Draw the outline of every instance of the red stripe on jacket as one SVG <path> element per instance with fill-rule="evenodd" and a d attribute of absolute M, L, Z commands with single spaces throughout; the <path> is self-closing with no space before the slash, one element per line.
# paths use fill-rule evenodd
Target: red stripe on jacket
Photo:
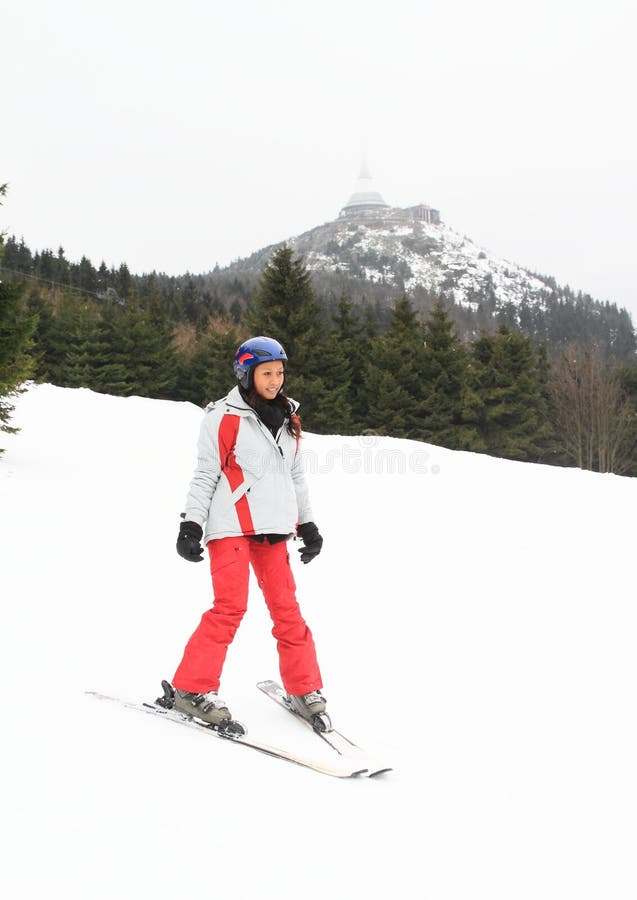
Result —
<path fill-rule="evenodd" d="M 219 453 L 222 471 L 227 479 L 232 493 L 244 482 L 244 475 L 241 467 L 236 460 L 235 449 L 240 422 L 240 417 L 232 414 L 225 414 L 222 418 L 219 426 L 218 435 Z M 241 529 L 243 534 L 254 534 L 254 526 L 246 492 L 235 502 L 235 507 Z"/>

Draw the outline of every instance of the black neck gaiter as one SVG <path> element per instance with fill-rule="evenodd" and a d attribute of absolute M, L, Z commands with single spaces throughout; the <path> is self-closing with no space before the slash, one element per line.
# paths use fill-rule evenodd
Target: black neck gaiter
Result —
<path fill-rule="evenodd" d="M 241 388 L 241 393 L 244 399 L 255 411 L 261 420 L 275 437 L 284 423 L 286 418 L 287 410 L 287 403 L 281 395 L 272 400 L 267 400 L 261 397 L 253 391 L 248 394 Z"/>

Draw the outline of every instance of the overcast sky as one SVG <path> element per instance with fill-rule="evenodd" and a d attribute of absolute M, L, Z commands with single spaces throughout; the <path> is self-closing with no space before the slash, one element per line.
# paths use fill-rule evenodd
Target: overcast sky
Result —
<path fill-rule="evenodd" d="M 632 0 L 357 0 L 179 0 L 103 0 L 21 0 L 3 5 L 0 15 L 0 60 L 3 84 L 0 118 L 0 182 L 9 181 L 10 191 L 0 212 L 0 227 L 23 238 L 32 249 L 65 247 L 67 258 L 128 265 L 132 271 L 203 272 L 336 217 L 352 190 L 364 154 L 385 201 L 396 206 L 427 202 L 439 209 L 445 222 L 491 252 L 629 309 L 637 325 L 636 233 L 637 187 L 635 4 Z"/>

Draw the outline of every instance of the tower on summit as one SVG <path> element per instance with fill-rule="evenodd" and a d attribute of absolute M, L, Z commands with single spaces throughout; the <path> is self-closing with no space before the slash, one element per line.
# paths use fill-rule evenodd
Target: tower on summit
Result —
<path fill-rule="evenodd" d="M 353 192 L 347 202 L 340 211 L 339 218 L 350 218 L 354 219 L 374 217 L 396 221 L 419 221 L 434 225 L 441 225 L 440 211 L 424 203 L 405 208 L 394 208 L 387 204 L 380 193 L 376 190 L 368 167 L 364 159 Z"/>
<path fill-rule="evenodd" d="M 375 188 L 370 171 L 364 159 L 354 189 L 354 191 L 340 212 L 339 216 L 364 216 L 385 210 L 390 208 L 381 195 Z"/>

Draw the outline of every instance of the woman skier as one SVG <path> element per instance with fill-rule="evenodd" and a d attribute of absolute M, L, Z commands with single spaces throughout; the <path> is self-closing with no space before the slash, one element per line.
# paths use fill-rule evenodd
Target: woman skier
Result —
<path fill-rule="evenodd" d="M 239 347 L 233 363 L 237 384 L 227 396 L 207 407 L 200 431 L 197 465 L 190 486 L 177 542 L 177 552 L 186 560 L 197 562 L 203 560 L 202 539 L 209 552 L 214 601 L 190 638 L 173 679 L 174 709 L 218 726 L 232 719 L 227 705 L 217 695 L 226 654 L 247 607 L 250 564 L 255 573 L 273 622 L 282 682 L 294 710 L 309 720 L 325 714 L 326 706 L 313 638 L 297 603 L 286 541 L 297 533 L 304 545 L 299 551 L 304 564 L 320 553 L 323 540 L 313 520 L 299 449 L 302 425 L 296 413 L 298 405 L 282 393 L 287 356 L 279 341 L 261 335 L 248 340 Z"/>

